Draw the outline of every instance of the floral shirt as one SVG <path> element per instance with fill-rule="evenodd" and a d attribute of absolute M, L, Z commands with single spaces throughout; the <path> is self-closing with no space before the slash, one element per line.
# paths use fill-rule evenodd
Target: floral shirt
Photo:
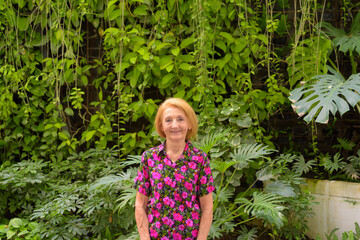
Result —
<path fill-rule="evenodd" d="M 149 197 L 148 206 L 148 215 L 150 235 L 151 239 L 170 240 L 187 240 L 196 239 L 198 232 L 201 215 L 199 197 L 206 195 L 215 190 L 208 157 L 203 151 L 193 147 L 191 143 L 187 141 L 184 151 L 180 158 L 174 163 L 170 160 L 165 151 L 165 143 L 148 150 L 143 153 L 140 167 L 135 181 L 134 186 L 139 192 Z"/>

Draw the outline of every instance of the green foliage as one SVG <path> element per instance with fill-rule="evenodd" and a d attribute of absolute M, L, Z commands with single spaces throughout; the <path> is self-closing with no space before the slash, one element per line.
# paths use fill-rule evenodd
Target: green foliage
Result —
<path fill-rule="evenodd" d="M 337 228 L 333 229 L 329 235 L 327 234 L 325 234 L 327 240 L 339 240 L 337 239 L 346 240 L 356 240 L 360 239 L 360 228 L 358 223 L 356 221 L 355 224 L 355 232 L 351 231 L 346 231 L 342 233 L 341 238 L 338 238 L 337 234 L 336 236 L 336 232 L 340 229 Z"/>

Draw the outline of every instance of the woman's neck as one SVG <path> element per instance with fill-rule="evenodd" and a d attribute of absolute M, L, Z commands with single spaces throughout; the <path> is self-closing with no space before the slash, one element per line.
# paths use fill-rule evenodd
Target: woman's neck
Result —
<path fill-rule="evenodd" d="M 171 159 L 174 162 L 180 157 L 184 150 L 186 145 L 186 143 L 185 141 L 179 142 L 172 142 L 167 140 L 166 143 L 166 152 L 167 154 Z"/>

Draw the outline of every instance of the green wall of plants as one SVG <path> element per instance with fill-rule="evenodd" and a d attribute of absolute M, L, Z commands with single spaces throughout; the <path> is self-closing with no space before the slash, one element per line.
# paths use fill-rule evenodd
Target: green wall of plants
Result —
<path fill-rule="evenodd" d="M 215 201 L 214 224 L 211 230 L 211 238 L 219 238 L 224 235 L 263 237 L 294 239 L 305 234 L 307 225 L 298 221 L 308 215 L 311 197 L 300 190 L 301 177 L 312 169 L 316 161 L 297 155 L 299 148 L 290 144 L 283 154 L 274 140 L 282 132 L 268 124 L 275 118 L 281 118 L 283 112 L 292 111 L 289 93 L 304 82 L 312 83 L 314 76 L 327 73 L 326 65 L 330 65 L 339 72 L 343 70 L 336 60 L 340 51 L 351 60 L 353 77 L 358 78 L 356 61 L 359 51 L 355 46 L 344 49 L 342 40 L 335 41 L 337 30 L 329 25 L 322 26 L 336 35 L 322 34 L 317 24 L 321 22 L 324 11 L 332 9 L 332 5 L 324 1 L 252 0 L 173 0 L 163 1 L 133 0 L 0 0 L 0 225 L 0 238 L 57 239 L 136 239 L 136 231 L 133 211 L 134 193 L 130 186 L 139 162 L 138 155 L 147 148 L 163 141 L 156 134 L 152 123 L 159 103 L 169 97 L 185 98 L 196 110 L 200 124 L 199 138 L 193 141 L 211 155 L 213 171 L 217 186 Z M 342 8 L 344 30 L 349 19 L 359 21 L 353 12 L 359 7 L 349 1 L 339 1 Z M 341 171 L 335 164 L 340 161 L 331 159 L 321 166 L 329 173 Z M 349 160 L 354 168 L 347 171 L 348 176 L 359 176 L 356 166 L 360 165 L 357 157 Z M 315 135 L 305 148 L 314 153 L 318 153 Z M 274 178 L 279 179 L 262 190 L 257 183 Z M 348 92 L 358 88 L 349 82 Z M 316 123 L 306 127 L 315 133 Z M 351 33 L 359 33 L 355 23 Z M 311 122 L 316 114 L 304 119 Z M 258 223 L 254 229 L 247 223 Z M 347 149 L 340 144 L 339 150 Z"/>

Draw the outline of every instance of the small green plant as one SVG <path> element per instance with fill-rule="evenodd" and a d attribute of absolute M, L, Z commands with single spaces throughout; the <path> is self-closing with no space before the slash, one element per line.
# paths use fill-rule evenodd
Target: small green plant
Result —
<path fill-rule="evenodd" d="M 28 220 L 24 219 L 16 218 L 12 218 L 7 225 L 0 225 L 0 238 L 3 239 L 10 239 L 12 240 L 21 239 L 40 240 L 40 231 L 39 224 L 36 222 L 29 222 Z"/>

